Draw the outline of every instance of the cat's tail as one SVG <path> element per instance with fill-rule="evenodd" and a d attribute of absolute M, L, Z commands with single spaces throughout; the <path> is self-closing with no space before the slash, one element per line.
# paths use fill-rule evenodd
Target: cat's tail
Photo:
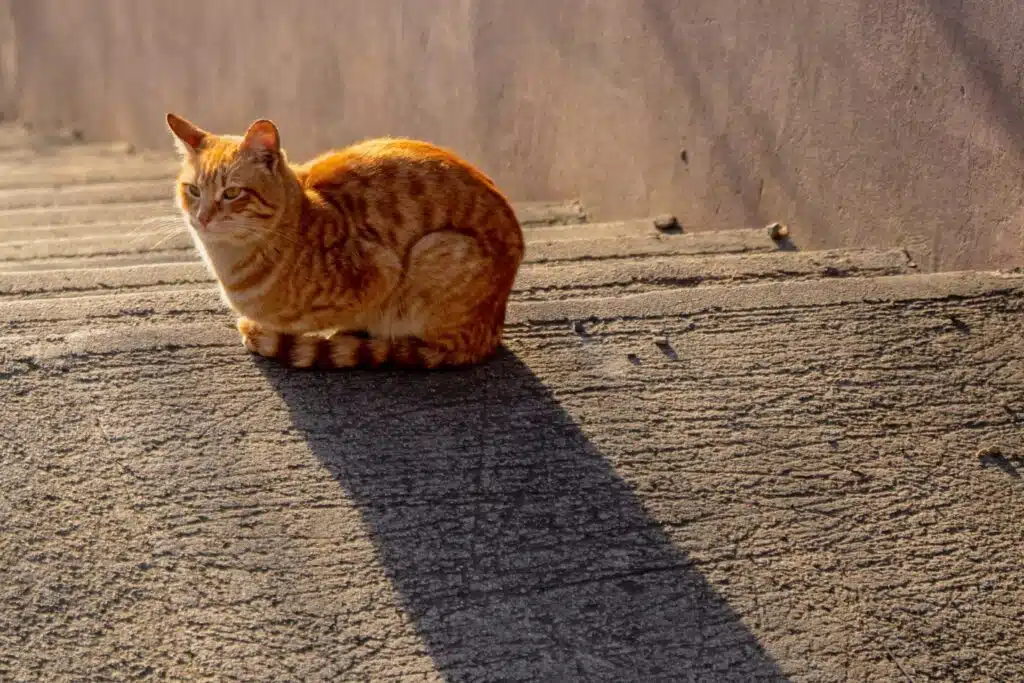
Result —
<path fill-rule="evenodd" d="M 440 349 L 429 345 L 418 339 L 409 337 L 393 339 L 375 338 L 339 333 L 328 337 L 313 335 L 297 335 L 266 331 L 244 320 L 237 324 L 245 345 L 250 351 L 292 367 L 324 369 L 363 368 L 433 369 L 471 365 L 483 361 L 496 350 L 497 344 L 488 343 L 479 352 Z"/>

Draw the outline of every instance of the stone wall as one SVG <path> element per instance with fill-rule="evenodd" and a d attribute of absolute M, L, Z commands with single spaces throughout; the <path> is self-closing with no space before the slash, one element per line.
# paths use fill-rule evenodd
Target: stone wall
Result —
<path fill-rule="evenodd" d="M 924 268 L 1010 267 L 1024 264 L 1022 68 L 1024 64 L 1024 7 L 1015 0 L 732 0 L 628 0 L 386 0 L 278 3 L 267 0 L 0 0 L 0 108 L 42 128 L 77 127 L 90 138 L 117 139 L 170 148 L 162 114 L 174 110 L 217 132 L 238 131 L 257 116 L 276 118 L 294 158 L 370 135 L 413 135 L 450 145 L 488 170 L 516 199 L 581 198 L 599 220 L 674 211 L 691 230 L 740 228 L 780 219 L 791 223 L 798 247 L 905 245 Z"/>

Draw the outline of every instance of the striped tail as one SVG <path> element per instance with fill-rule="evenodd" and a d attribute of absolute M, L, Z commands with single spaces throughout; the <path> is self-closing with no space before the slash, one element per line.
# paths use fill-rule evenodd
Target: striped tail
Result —
<path fill-rule="evenodd" d="M 309 334 L 299 335 L 266 331 L 247 320 L 239 320 L 238 327 L 245 346 L 252 352 L 295 368 L 338 369 L 371 369 L 375 368 L 432 369 L 470 365 L 485 360 L 491 353 L 474 353 L 439 349 L 413 337 L 393 339 L 375 338 L 339 333 L 328 337 Z"/>

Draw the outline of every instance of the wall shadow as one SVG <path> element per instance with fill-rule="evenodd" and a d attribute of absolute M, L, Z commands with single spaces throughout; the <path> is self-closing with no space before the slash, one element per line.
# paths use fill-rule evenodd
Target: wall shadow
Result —
<path fill-rule="evenodd" d="M 945 0 L 923 0 L 922 5 L 935 21 L 943 38 L 952 53 L 968 71 L 971 85 L 980 90 L 980 98 L 991 117 L 1014 142 L 1014 152 L 1018 158 L 1024 158 L 1024 95 L 1016 83 L 1011 82 L 1003 75 L 1007 72 L 1017 76 L 1016 70 L 1009 68 L 1005 69 L 994 46 L 983 36 L 969 30 L 967 11 L 963 2 L 956 3 Z"/>
<path fill-rule="evenodd" d="M 437 373 L 295 372 L 262 360 L 254 360 L 290 409 L 292 423 L 364 516 L 386 574 L 446 680 L 655 681 L 780 681 L 786 678 L 738 616 L 646 512 L 638 499 L 529 368 L 505 349 L 490 364 L 472 369 Z"/>

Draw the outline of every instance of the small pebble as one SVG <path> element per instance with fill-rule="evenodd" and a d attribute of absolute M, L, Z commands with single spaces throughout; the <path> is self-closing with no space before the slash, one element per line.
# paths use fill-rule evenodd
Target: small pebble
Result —
<path fill-rule="evenodd" d="M 663 232 L 676 231 L 681 231 L 682 227 L 675 215 L 665 214 L 656 217 L 654 220 L 654 225 L 658 230 Z"/>
<path fill-rule="evenodd" d="M 776 241 L 788 237 L 789 233 L 788 226 L 779 222 L 775 222 L 768 225 L 767 229 L 772 240 Z"/>
<path fill-rule="evenodd" d="M 998 458 L 1002 456 L 1002 450 L 1000 446 L 996 445 L 982 447 L 976 454 L 978 459 L 991 458 Z"/>

